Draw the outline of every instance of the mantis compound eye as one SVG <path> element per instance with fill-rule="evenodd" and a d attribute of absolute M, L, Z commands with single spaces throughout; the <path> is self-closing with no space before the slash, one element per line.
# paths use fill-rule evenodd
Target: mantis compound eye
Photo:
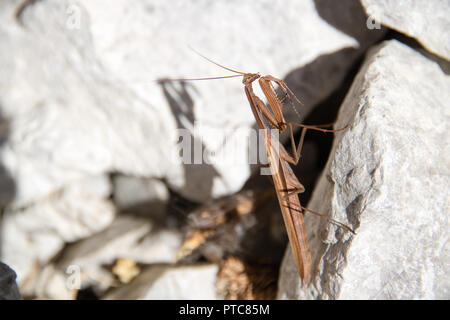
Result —
<path fill-rule="evenodd" d="M 246 83 L 250 83 L 254 81 L 259 78 L 260 78 L 260 74 L 258 73 L 246 73 L 248 74 L 244 74 L 243 81 L 241 81 L 245 84 Z"/>

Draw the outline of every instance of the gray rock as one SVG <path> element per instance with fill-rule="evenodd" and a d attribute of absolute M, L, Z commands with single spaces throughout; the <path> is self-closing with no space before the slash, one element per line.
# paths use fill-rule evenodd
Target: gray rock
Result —
<path fill-rule="evenodd" d="M 450 262 L 449 228 L 450 140 L 448 136 L 450 119 L 450 76 L 444 73 L 439 64 L 398 41 L 393 40 L 381 44 L 370 52 L 343 104 L 336 127 L 341 127 L 349 123 L 351 128 L 336 137 L 330 158 L 308 205 L 310 209 L 326 213 L 356 229 L 357 235 L 352 235 L 313 216 L 305 217 L 313 259 L 313 273 L 312 284 L 307 288 L 301 287 L 291 252 L 286 252 L 280 275 L 278 298 L 283 299 L 450 299 L 450 279 L 448 274 Z"/>
<path fill-rule="evenodd" d="M 16 273 L 4 263 L 0 262 L 0 300 L 16 300 L 21 299 L 20 291 L 15 280 L 16 278 Z"/>
<path fill-rule="evenodd" d="M 113 186 L 114 190 L 113 195 L 113 199 L 116 206 L 120 211 L 145 214 L 154 218 L 164 216 L 166 213 L 169 194 L 166 185 L 158 179 L 146 179 L 121 175 L 118 175 L 113 177 Z"/>
<path fill-rule="evenodd" d="M 395 0 L 360 0 L 370 18 L 368 25 L 373 26 L 377 23 L 382 24 L 416 39 L 425 47 L 432 52 L 450 61 L 450 0 L 437 1 L 419 0 L 405 0 L 401 1 Z"/>
<path fill-rule="evenodd" d="M 216 290 L 216 278 L 218 270 L 218 266 L 214 264 L 205 264 L 203 265 L 183 266 L 177 267 L 166 265 L 155 265 L 150 267 L 132 281 L 131 283 L 120 288 L 114 289 L 103 298 L 107 300 L 125 299 L 142 300 L 206 300 L 221 299 Z"/>

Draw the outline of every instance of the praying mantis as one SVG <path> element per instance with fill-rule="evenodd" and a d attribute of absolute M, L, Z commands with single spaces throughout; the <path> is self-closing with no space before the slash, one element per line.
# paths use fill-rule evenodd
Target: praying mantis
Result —
<path fill-rule="evenodd" d="M 323 132 L 336 132 L 344 130 L 349 126 L 334 130 L 322 128 L 331 125 L 313 126 L 289 122 L 285 120 L 282 109 L 283 100 L 287 99 L 294 108 L 293 99 L 301 105 L 301 103 L 283 80 L 270 75 L 262 76 L 258 73 L 248 73 L 235 70 L 222 65 L 193 50 L 203 58 L 216 65 L 235 74 L 228 76 L 204 78 L 178 79 L 171 79 L 180 81 L 191 80 L 206 80 L 241 77 L 247 99 L 259 129 L 264 131 L 265 145 L 275 189 L 295 261 L 300 277 L 305 285 L 309 284 L 311 278 L 312 258 L 308 243 L 307 234 L 303 217 L 303 211 L 307 211 L 326 219 L 335 224 L 353 233 L 352 229 L 341 223 L 319 213 L 301 206 L 297 193 L 302 193 L 305 189 L 296 176 L 290 166 L 298 163 L 305 135 L 307 130 L 315 130 Z M 281 133 L 288 129 L 292 151 L 291 155 L 271 132 L 270 127 Z M 253 83 L 257 80 L 269 106 L 264 103 L 253 91 Z M 293 126 L 303 128 L 298 145 L 296 146 L 293 133 Z M 272 83 L 278 85 L 285 95 L 284 99 L 279 98 Z"/>

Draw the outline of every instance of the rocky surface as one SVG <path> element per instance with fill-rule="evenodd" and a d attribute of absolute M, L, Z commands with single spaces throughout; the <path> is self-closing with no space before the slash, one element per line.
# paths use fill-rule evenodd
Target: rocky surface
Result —
<path fill-rule="evenodd" d="M 110 226 L 101 232 L 68 246 L 50 265 L 42 270 L 36 284 L 32 287 L 34 292 L 26 292 L 30 295 L 34 294 L 43 298 L 71 297 L 75 294 L 73 288 L 67 287 L 66 282 L 68 277 L 71 273 L 72 268 L 80 271 L 79 285 L 79 289 L 90 287 L 96 288 L 96 294 L 100 295 L 111 286 L 117 286 L 119 283 L 111 269 L 118 259 L 127 259 L 142 264 L 174 263 L 176 257 L 176 253 L 181 244 L 182 239 L 180 231 L 164 228 L 148 219 L 124 215 L 120 215 Z"/>
<path fill-rule="evenodd" d="M 115 204 L 120 211 L 139 213 L 155 218 L 165 216 L 167 209 L 167 205 L 169 198 L 169 193 L 166 186 L 162 181 L 155 179 L 145 179 L 122 175 L 118 175 L 113 178 L 113 191 L 114 189 L 113 199 Z"/>
<path fill-rule="evenodd" d="M 360 0 L 370 18 L 369 25 L 375 26 L 382 24 L 416 39 L 426 48 L 433 53 L 449 60 L 450 56 L 450 24 L 450 0 L 437 1 L 417 0 L 396 1 L 398 0 Z"/>
<path fill-rule="evenodd" d="M 382 31 L 355 27 L 364 26 L 365 18 L 362 8 L 348 0 L 338 6 L 311 1 L 285 3 L 267 7 L 254 3 L 240 4 L 239 9 L 226 1 L 218 1 L 211 5 L 193 5 L 189 2 L 157 3 L 118 1 L 112 7 L 108 1 L 66 1 L 46 0 L 34 2 L 18 12 L 18 1 L 5 1 L 0 4 L 1 32 L 0 53 L 0 98 L 1 116 L 8 120 L 0 158 L 5 170 L 1 181 L 11 181 L 2 192 L 10 202 L 10 214 L 6 215 L 4 227 L 7 238 L 3 258 L 17 268 L 19 283 L 32 270 L 18 255 L 44 263 L 60 249 L 65 242 L 88 236 L 112 222 L 112 212 L 107 194 L 91 200 L 98 204 L 89 204 L 83 194 L 70 194 L 70 199 L 65 196 L 63 201 L 87 204 L 78 208 L 77 215 L 84 216 L 83 222 L 98 220 L 94 227 L 88 224 L 82 231 L 61 232 L 60 222 L 65 224 L 73 213 L 62 210 L 35 210 L 48 205 L 48 199 L 89 176 L 103 176 L 112 172 L 139 178 L 163 178 L 171 188 L 190 199 L 200 200 L 237 191 L 251 174 L 246 159 L 247 142 L 240 134 L 255 125 L 239 80 L 198 82 L 182 85 L 175 83 L 159 84 L 153 80 L 165 77 L 186 77 L 224 74 L 222 70 L 202 59 L 188 49 L 189 45 L 229 66 L 285 77 L 295 91 L 305 102 L 304 114 L 339 85 L 349 66 L 372 43 L 382 36 Z M 177 148 L 177 129 L 187 129 L 203 147 L 226 160 L 216 164 L 184 165 L 172 160 Z M 352 16 L 351 24 L 331 13 L 334 7 Z M 120 208 L 135 200 L 123 200 L 127 193 L 114 191 Z M 229 152 L 219 144 L 226 136 L 229 143 L 243 152 Z M 27 227 L 17 225 L 16 220 L 26 215 Z M 25 245 L 23 239 L 32 233 L 38 238 Z M 115 186 L 120 187 L 126 181 L 118 180 Z M 235 38 L 237 24 L 242 32 Z M 46 242 L 45 248 L 37 249 L 41 242 Z M 53 232 L 40 232 L 44 228 Z"/>
<path fill-rule="evenodd" d="M 166 265 L 155 265 L 144 271 L 133 281 L 129 284 L 123 287 L 113 290 L 105 296 L 105 299 L 127 299 L 140 300 L 144 299 L 157 300 L 209 300 L 221 298 L 217 292 L 216 287 L 216 279 L 218 270 L 218 266 L 213 264 L 208 264 L 204 265 L 199 265 L 175 267 Z"/>
<path fill-rule="evenodd" d="M 353 29 L 329 14 L 314 1 L 292 2 L 264 8 L 257 4 L 242 4 L 237 11 L 226 0 L 203 6 L 180 1 L 176 4 L 118 1 L 112 7 L 108 1 L 69 1 L 45 0 L 28 7 L 21 14 L 22 26 L 14 20 L 15 1 L 1 3 L 3 47 L 0 65 L 5 72 L 0 81 L 2 114 L 10 120 L 10 135 L 2 155 L 3 164 L 13 176 L 17 189 L 13 202 L 23 204 L 36 201 L 80 176 L 115 171 L 138 176 L 166 178 L 170 186 L 189 198 L 200 200 L 238 190 L 249 176 L 248 164 L 221 167 L 221 165 L 185 167 L 171 160 L 176 148 L 177 128 L 187 129 L 194 134 L 222 127 L 222 132 L 212 132 L 210 141 L 204 136 L 203 147 L 221 157 L 227 151 L 216 143 L 227 137 L 230 143 L 238 143 L 238 150 L 246 150 L 245 139 L 233 133 L 236 128 L 249 129 L 255 122 L 244 98 L 241 81 L 190 83 L 184 86 L 160 85 L 153 80 L 165 77 L 184 77 L 216 75 L 223 71 L 188 50 L 189 45 L 228 65 L 283 77 L 288 76 L 293 87 L 306 104 L 304 114 L 337 87 L 347 69 L 366 47 L 381 37 L 383 32 L 364 28 L 365 18 L 361 7 L 346 1 L 338 7 L 352 17 Z M 234 38 L 235 21 L 239 21 L 240 37 Z M 205 32 L 204 26 L 214 21 L 222 21 Z M 37 127 L 27 126 L 23 123 L 39 123 Z M 267 24 L 268 16 L 274 25 Z M 321 69 L 321 75 L 312 72 Z M 24 71 L 28 77 L 20 77 Z M 276 50 L 285 47 L 290 50 Z"/>
<path fill-rule="evenodd" d="M 360 73 L 371 77 L 360 76 L 355 84 L 377 93 L 375 97 L 403 112 L 403 117 L 379 109 L 376 119 L 356 124 L 376 129 L 367 133 L 366 139 L 388 139 L 392 127 L 414 127 L 418 135 L 405 134 L 405 140 L 390 142 L 402 145 L 423 142 L 432 152 L 417 165 L 403 148 L 405 165 L 427 173 L 413 175 L 430 186 L 422 194 L 438 197 L 435 172 L 444 172 L 445 166 L 425 170 L 424 163 L 435 166 L 436 153 L 422 134 L 432 140 L 446 118 L 427 110 L 448 99 L 447 77 L 449 73 L 446 6 L 436 10 L 445 2 L 430 4 L 418 1 L 402 1 L 412 7 L 407 9 L 390 1 L 379 2 L 346 0 L 328 0 L 235 2 L 222 0 L 213 2 L 121 0 L 112 2 L 104 0 L 51 0 L 29 1 L 0 1 L 0 179 L 0 205 L 2 212 L 0 259 L 15 269 L 23 297 L 30 298 L 75 299 L 90 289 L 97 297 L 148 298 L 189 298 L 187 288 L 194 283 L 205 290 L 194 297 L 223 298 L 213 290 L 218 265 L 232 255 L 250 269 L 265 261 L 271 278 L 271 292 L 264 292 L 264 281 L 257 281 L 257 294 L 236 294 L 225 285 L 220 289 L 231 297 L 272 297 L 277 270 L 273 269 L 282 255 L 284 236 L 276 201 L 269 202 L 247 216 L 258 218 L 228 220 L 240 211 L 233 207 L 223 215 L 224 225 L 214 231 L 199 225 L 201 235 L 219 234 L 199 248 L 196 256 L 187 257 L 188 266 L 175 266 L 174 259 L 189 226 L 190 210 L 197 204 L 208 204 L 214 199 L 234 199 L 255 167 L 248 164 L 249 131 L 256 127 L 240 78 L 197 82 L 161 81 L 166 78 L 221 76 L 231 74 L 195 54 L 190 47 L 223 64 L 238 70 L 271 74 L 284 80 L 304 104 L 296 113 L 292 108 L 283 109 L 286 119 L 298 122 L 317 110 L 316 105 L 341 104 L 332 98 L 338 92 L 346 92 L 346 86 L 366 51 L 386 36 L 386 25 L 415 38 L 429 50 L 392 43 L 380 49 L 387 57 L 375 54 Z M 280 284 L 289 278 L 290 290 L 280 289 L 281 298 L 308 297 L 347 298 L 344 283 L 325 279 L 314 293 L 300 294 L 294 277 L 283 271 Z M 364 144 L 368 149 L 360 150 L 359 136 L 349 136 L 354 127 L 342 136 L 347 148 L 361 151 L 360 159 L 376 159 L 367 163 L 367 168 L 383 160 L 383 150 Z M 188 164 L 179 162 L 180 141 L 194 147 L 194 154 L 209 157 L 200 163 Z M 378 188 L 373 178 L 355 169 L 348 179 L 358 188 Z M 369 99 L 353 89 L 353 100 L 347 98 L 345 115 L 354 115 Z M 431 250 L 416 254 L 428 262 L 436 276 L 439 272 L 439 261 Z M 349 211 L 347 219 L 355 226 L 379 222 L 366 221 Z M 442 297 L 448 283 L 443 281 L 432 290 L 435 297 Z M 416 99 L 426 113 L 419 119 L 408 110 L 417 110 Z M 408 189 L 416 184 L 405 178 L 396 190 Z M 253 292 L 245 285 L 254 286 L 250 275 L 238 292 Z M 420 271 L 412 272 L 423 284 L 435 283 L 432 276 L 425 282 Z M 418 289 L 415 297 L 432 297 L 431 290 Z M 321 253 L 324 234 L 311 242 Z M 389 272 L 379 283 L 397 283 Z M 317 222 L 308 217 L 309 230 L 315 230 Z M 430 21 L 431 8 L 437 12 L 439 19 Z M 433 248 L 443 239 L 436 236 L 429 248 Z M 327 188 L 322 180 L 315 195 Z M 306 142 L 304 151 L 317 151 Z M 215 264 L 197 266 L 205 259 Z M 315 182 L 314 174 L 303 181 Z M 388 87 L 378 88 L 385 78 Z M 182 281 L 186 286 L 176 287 L 176 281 Z M 201 221 L 209 218 L 198 212 Z M 353 246 L 345 239 L 349 252 Z M 415 26 L 407 19 L 420 21 Z M 259 192 L 250 186 L 247 191 Z M 348 259 L 348 252 L 339 255 Z"/>
<path fill-rule="evenodd" d="M 450 299 L 450 283 L 448 275 L 448 267 L 450 260 L 448 241 L 449 221 L 448 217 L 450 170 L 448 127 L 450 116 L 450 78 L 438 64 L 400 42 L 391 40 L 372 49 L 357 76 L 343 104 L 336 128 L 349 123 L 351 128 L 337 136 L 332 150 L 332 154 L 308 205 L 310 209 L 326 213 L 356 229 L 357 235 L 351 234 L 308 215 L 306 219 L 314 265 L 312 284 L 306 289 L 301 287 L 291 252 L 286 253 L 280 275 L 278 297 L 282 299 Z"/>
<path fill-rule="evenodd" d="M 89 236 L 103 229 L 113 221 L 115 214 L 115 207 L 107 198 L 111 191 L 109 179 L 105 177 L 100 176 L 86 178 L 78 181 L 74 181 L 67 187 L 52 193 L 35 204 L 22 208 L 6 208 L 3 218 L 3 229 L 2 254 L 5 260 L 13 266 L 18 274 L 18 282 L 23 281 L 26 276 L 32 272 L 35 264 L 44 265 L 62 248 L 66 242 L 72 242 Z"/>

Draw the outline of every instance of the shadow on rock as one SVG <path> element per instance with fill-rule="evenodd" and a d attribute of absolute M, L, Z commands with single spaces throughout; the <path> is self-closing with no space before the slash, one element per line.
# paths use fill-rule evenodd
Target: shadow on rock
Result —
<path fill-rule="evenodd" d="M 201 148 L 202 156 L 206 147 L 194 134 L 195 117 L 194 112 L 194 102 L 188 90 L 196 90 L 193 86 L 181 81 L 160 80 L 159 83 L 166 99 L 176 120 L 177 128 L 186 130 L 190 133 L 188 137 L 185 136 L 181 139 L 190 139 L 186 144 L 190 144 L 190 148 L 184 148 L 194 152 L 196 148 Z M 200 163 L 195 163 L 195 154 L 192 152 L 188 155 L 183 154 L 183 159 L 187 159 L 189 163 L 184 162 L 185 186 L 178 192 L 183 193 L 183 190 L 197 190 L 199 195 L 204 199 L 208 199 L 211 195 L 214 178 L 221 175 L 211 164 L 205 163 L 202 158 Z"/>

